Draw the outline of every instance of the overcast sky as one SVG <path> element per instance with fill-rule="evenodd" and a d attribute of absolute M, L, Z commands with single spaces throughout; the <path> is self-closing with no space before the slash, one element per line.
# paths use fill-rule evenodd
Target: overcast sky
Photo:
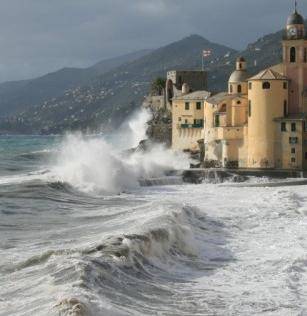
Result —
<path fill-rule="evenodd" d="M 287 17 L 293 9 L 293 1 L 289 0 L 0 0 L 0 81 L 20 79 L 35 77 L 60 68 L 66 66 L 84 67 L 92 64 L 99 60 L 146 48 L 156 48 L 191 34 L 199 34 L 210 40 L 239 49 L 263 35 L 283 28 Z M 307 0 L 299 0 L 299 9 L 307 18 Z"/>

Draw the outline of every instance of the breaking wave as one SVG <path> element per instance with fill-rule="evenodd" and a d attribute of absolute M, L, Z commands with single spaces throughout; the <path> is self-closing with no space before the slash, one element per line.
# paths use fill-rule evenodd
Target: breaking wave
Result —
<path fill-rule="evenodd" d="M 186 283 L 187 275 L 195 273 L 195 268 L 202 270 L 207 273 L 224 264 L 218 257 L 218 246 L 213 250 L 208 240 L 214 235 L 223 236 L 223 226 L 200 212 L 196 208 L 171 204 L 155 204 L 147 205 L 142 211 L 146 213 L 142 225 L 104 238 L 82 248 L 48 250 L 42 253 L 31 257 L 10 267 L 10 273 L 26 269 L 30 271 L 39 265 L 44 270 L 51 267 L 52 271 L 48 271 L 54 278 L 54 285 L 59 291 L 58 300 L 53 307 L 55 314 L 66 315 L 106 315 L 125 315 L 138 309 L 141 314 L 145 314 L 150 305 L 155 310 L 164 299 L 166 309 L 173 310 L 172 297 L 177 294 L 173 284 Z M 112 314 L 104 308 L 109 304 L 112 308 Z M 60 290 L 65 284 L 65 291 Z M 103 301 L 103 305 L 95 304 Z M 229 260 L 228 256 L 225 261 Z"/>
<path fill-rule="evenodd" d="M 155 178 L 164 176 L 165 172 L 171 170 L 184 169 L 189 167 L 189 161 L 187 156 L 182 153 L 175 153 L 161 145 L 157 144 L 152 146 L 150 150 L 146 151 L 138 151 L 128 154 L 124 154 L 125 149 L 136 147 L 140 142 L 146 138 L 147 121 L 151 118 L 151 114 L 148 110 L 142 109 L 132 116 L 129 121 L 123 124 L 118 133 L 110 137 L 109 141 L 101 138 L 89 138 L 80 134 L 68 135 L 59 147 L 55 160 L 55 165 L 51 171 L 54 178 L 60 181 L 69 183 L 80 190 L 88 192 L 118 193 L 139 187 L 139 179 Z"/>
<path fill-rule="evenodd" d="M 45 164 L 45 169 L 38 171 L 1 177 L 0 184 L 10 184 L 27 182 L 32 181 L 39 181 L 51 183 L 56 183 L 60 182 L 72 186 L 81 191 L 89 193 L 113 194 L 117 194 L 135 189 L 142 183 L 146 183 L 146 179 L 164 177 L 166 172 L 172 170 L 185 169 L 189 167 L 189 162 L 188 158 L 185 154 L 175 153 L 159 144 L 153 145 L 147 152 L 139 151 L 135 151 L 131 153 L 126 152 L 127 148 L 136 147 L 146 136 L 147 121 L 151 118 L 151 113 L 144 109 L 137 112 L 125 123 L 121 126 L 120 131 L 109 137 L 88 136 L 76 133 L 68 135 L 57 145 L 47 149 L 20 154 L 15 159 L 17 162 L 21 160 L 30 161 L 44 160 Z M 173 179 L 169 183 L 174 183 Z"/>

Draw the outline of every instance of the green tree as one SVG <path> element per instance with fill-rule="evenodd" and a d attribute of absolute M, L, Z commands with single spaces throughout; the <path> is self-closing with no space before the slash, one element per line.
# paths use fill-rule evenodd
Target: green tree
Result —
<path fill-rule="evenodd" d="M 151 87 L 151 93 L 155 95 L 162 95 L 164 91 L 166 83 L 166 79 L 161 77 L 158 77 L 152 82 Z"/>

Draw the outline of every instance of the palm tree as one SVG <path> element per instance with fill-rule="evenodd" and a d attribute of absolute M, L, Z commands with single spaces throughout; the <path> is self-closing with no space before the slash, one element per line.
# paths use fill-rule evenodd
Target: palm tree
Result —
<path fill-rule="evenodd" d="M 159 95 L 160 96 L 164 94 L 165 87 L 166 83 L 166 79 L 159 77 L 152 82 L 151 87 L 151 93 L 155 95 Z"/>

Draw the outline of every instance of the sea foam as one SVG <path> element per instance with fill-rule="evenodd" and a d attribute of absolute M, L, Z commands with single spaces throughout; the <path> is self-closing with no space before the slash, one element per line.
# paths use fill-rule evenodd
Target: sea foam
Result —
<path fill-rule="evenodd" d="M 153 145 L 149 151 L 145 152 L 136 152 L 124 155 L 122 150 L 126 149 L 126 145 L 135 146 L 145 137 L 146 133 L 147 120 L 151 117 L 147 111 L 143 110 L 123 125 L 119 132 L 108 141 L 104 138 L 98 137 L 88 137 L 81 134 L 75 134 L 67 135 L 59 147 L 52 170 L 52 177 L 58 181 L 66 182 L 83 191 L 89 192 L 93 191 L 97 192 L 118 193 L 139 187 L 139 179 L 163 176 L 166 171 L 188 168 L 189 164 L 188 157 L 182 153 L 175 153 L 169 149 L 160 144 Z M 127 126 L 127 134 L 123 143 L 123 128 Z"/>

